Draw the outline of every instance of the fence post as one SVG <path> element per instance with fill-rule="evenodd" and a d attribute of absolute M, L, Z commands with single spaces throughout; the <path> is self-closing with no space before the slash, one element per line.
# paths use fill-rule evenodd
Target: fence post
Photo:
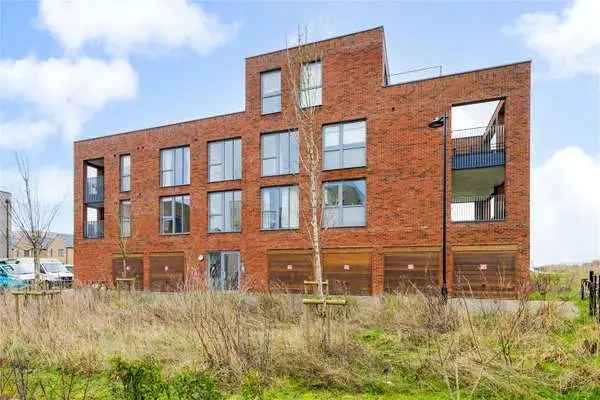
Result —
<path fill-rule="evenodd" d="M 594 273 L 593 271 L 589 271 L 588 289 L 589 295 L 589 300 L 588 305 L 589 311 L 589 315 L 592 316 L 594 315 L 595 304 L 595 298 L 596 292 L 594 282 Z"/>

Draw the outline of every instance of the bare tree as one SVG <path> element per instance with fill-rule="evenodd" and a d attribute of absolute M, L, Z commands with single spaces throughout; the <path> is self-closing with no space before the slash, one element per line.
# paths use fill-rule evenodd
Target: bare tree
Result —
<path fill-rule="evenodd" d="M 13 201 L 9 212 L 14 227 L 17 231 L 18 238 L 14 239 L 24 241 L 30 249 L 33 254 L 34 264 L 34 281 L 36 287 L 40 287 L 41 279 L 40 275 L 41 271 L 40 262 L 41 253 L 55 238 L 50 229 L 60 208 L 60 204 L 53 205 L 48 207 L 44 206 L 40 200 L 38 191 L 32 182 L 30 169 L 28 161 L 17 153 L 15 156 L 19 174 L 22 182 L 21 193 Z"/>
<path fill-rule="evenodd" d="M 115 214 L 115 222 L 118 227 L 119 231 L 115 238 L 121 259 L 122 265 L 122 278 L 127 278 L 127 268 L 128 262 L 131 252 L 131 228 L 132 224 L 131 215 L 131 211 L 129 203 L 125 204 L 122 201 L 118 206 L 118 214 Z"/>
<path fill-rule="evenodd" d="M 322 60 L 322 53 L 315 44 L 307 43 L 308 31 L 299 27 L 296 47 L 287 48 L 288 76 L 288 84 L 292 98 L 290 107 L 283 108 L 289 113 L 288 120 L 296 121 L 297 129 L 296 133 L 298 141 L 301 172 L 306 175 L 300 179 L 301 193 L 307 193 L 309 208 L 301 207 L 306 228 L 305 230 L 311 245 L 315 281 L 317 282 L 317 294 L 321 299 L 324 297 L 322 260 L 323 210 L 321 144 L 322 135 L 318 117 L 321 100 L 321 77 L 320 64 L 315 63 Z"/>

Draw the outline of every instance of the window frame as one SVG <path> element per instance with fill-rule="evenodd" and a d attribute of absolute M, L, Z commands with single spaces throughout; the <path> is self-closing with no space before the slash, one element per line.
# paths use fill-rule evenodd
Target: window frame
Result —
<path fill-rule="evenodd" d="M 243 165 L 242 142 L 241 137 L 231 137 L 233 138 L 220 139 L 207 142 L 207 177 L 208 183 L 212 183 L 230 181 L 241 180 L 243 176 Z M 226 176 L 226 143 L 231 142 L 232 155 L 231 156 L 232 163 L 231 167 L 232 177 L 230 180 Z M 216 163 L 211 163 L 211 146 L 218 145 L 222 146 L 221 155 L 222 162 Z M 223 172 L 223 179 L 213 180 L 211 178 L 211 167 L 222 166 Z M 236 163 L 236 142 L 239 143 L 239 162 Z M 236 166 L 239 166 L 239 176 L 235 176 Z"/>
<path fill-rule="evenodd" d="M 260 143 L 261 176 L 264 177 L 274 176 L 295 175 L 299 173 L 300 168 L 299 151 L 299 144 L 298 129 L 290 129 L 292 130 L 283 131 L 269 132 L 261 134 Z M 288 134 L 288 164 L 287 172 L 281 172 L 282 167 L 281 146 L 281 134 Z M 275 157 L 265 157 L 265 148 L 264 139 L 270 136 L 276 136 L 276 147 L 277 151 Z M 276 159 L 277 169 L 278 173 L 272 174 L 265 174 L 264 162 L 268 160 L 272 160 Z M 292 152 L 293 146 L 292 137 L 294 137 L 296 142 L 295 145 L 296 160 L 292 161 Z M 295 169 L 291 168 L 295 165 Z"/>
<path fill-rule="evenodd" d="M 324 182 L 322 186 L 323 208 L 322 224 L 326 229 L 337 228 L 362 228 L 367 226 L 367 178 L 355 178 L 357 179 L 352 179 L 329 181 Z M 343 187 L 344 183 L 357 182 L 360 181 L 364 182 L 364 200 L 362 205 L 344 205 L 343 192 Z M 348 225 L 343 223 L 343 210 L 350 208 L 364 208 L 364 224 L 358 225 Z M 338 190 L 338 204 L 334 206 L 327 206 L 325 200 L 325 188 L 330 185 L 336 185 Z M 338 219 L 342 223 L 339 225 L 327 225 L 325 214 L 327 209 L 334 209 L 338 210 Z"/>
<path fill-rule="evenodd" d="M 131 164 L 132 159 L 130 153 L 120 154 L 119 160 L 120 186 L 120 192 L 131 192 L 131 172 L 132 162 Z M 129 169 L 128 174 L 124 176 L 124 165 L 123 160 L 128 157 Z M 128 184 L 126 190 L 124 183 L 126 177 Z"/>
<path fill-rule="evenodd" d="M 207 198 L 208 206 L 208 222 L 207 226 L 209 234 L 228 233 L 240 233 L 242 230 L 242 189 L 234 189 L 232 190 L 228 190 L 208 192 Z M 233 230 L 233 223 L 234 217 L 232 213 L 231 217 L 232 229 L 228 231 L 226 224 L 226 203 L 225 198 L 227 193 L 232 193 L 232 201 L 235 202 L 236 193 L 239 193 L 239 230 Z M 220 195 L 220 213 L 212 213 L 211 200 L 216 195 Z M 211 219 L 214 217 L 221 217 L 223 222 L 222 224 L 223 230 L 212 230 Z"/>
<path fill-rule="evenodd" d="M 175 235 L 183 235 L 190 234 L 191 230 L 191 225 L 190 221 L 191 217 L 191 196 L 188 194 L 177 194 L 175 195 L 161 196 L 159 199 L 159 206 L 160 224 L 159 229 L 160 235 L 168 236 Z M 181 222 L 182 232 L 176 232 L 176 217 L 177 199 L 181 199 L 181 203 L 188 205 L 188 220 L 186 225 L 184 222 L 184 218 L 185 214 L 182 207 L 182 224 Z M 170 198 L 171 206 L 171 216 L 165 217 L 163 213 L 163 201 Z M 164 221 L 168 220 L 172 221 L 172 232 L 164 232 Z M 187 224 L 187 231 L 183 229 Z"/>
<path fill-rule="evenodd" d="M 299 94 L 300 98 L 298 100 L 301 108 L 305 108 L 321 106 L 323 103 L 323 64 L 322 59 L 316 59 L 318 60 L 309 61 L 301 64 L 300 68 L 299 87 Z M 304 72 L 304 68 L 313 64 L 319 64 L 319 68 L 320 84 L 313 86 L 303 87 L 303 83 L 304 79 L 303 76 Z M 317 104 L 303 104 L 303 98 L 308 98 L 302 95 L 306 92 L 317 89 L 321 90 L 320 91 L 320 102 Z"/>
<path fill-rule="evenodd" d="M 131 199 L 124 199 L 119 201 L 119 233 L 121 238 L 126 238 L 131 237 L 132 232 L 131 217 Z M 124 217 L 123 212 L 123 207 L 126 203 L 129 208 L 129 214 L 127 218 Z M 125 219 L 128 225 L 128 230 L 126 235 L 124 232 L 124 227 Z"/>
<path fill-rule="evenodd" d="M 266 115 L 280 113 L 282 110 L 282 90 L 281 86 L 282 80 L 281 81 L 282 73 L 282 68 L 276 68 L 278 69 L 273 69 L 261 72 L 260 75 L 261 106 L 261 115 Z M 265 93 L 263 85 L 263 76 L 274 73 L 279 73 L 279 90 L 271 93 Z M 264 112 L 264 100 L 274 98 L 279 96 L 279 106 L 278 110 L 269 112 Z"/>
<path fill-rule="evenodd" d="M 159 173 L 160 187 L 172 187 L 190 185 L 191 183 L 191 152 L 190 145 L 179 146 L 160 149 L 159 158 Z M 183 182 L 178 184 L 176 180 L 177 174 L 177 159 L 176 154 L 179 149 L 183 149 L 182 166 L 181 173 Z M 167 152 L 172 152 L 171 164 L 169 169 L 163 170 L 163 155 Z M 170 172 L 172 175 L 172 184 L 170 185 L 165 184 L 163 177 L 166 172 Z M 187 158 L 187 172 L 185 167 L 186 165 L 186 156 Z"/>
<path fill-rule="evenodd" d="M 367 166 L 367 136 L 368 132 L 366 119 L 358 119 L 356 120 L 344 121 L 333 123 L 324 124 L 322 127 L 322 169 L 325 171 L 330 171 L 344 169 L 359 168 L 363 168 Z M 358 123 L 360 122 L 364 123 L 364 142 L 361 144 L 356 143 L 348 144 L 344 144 L 344 126 L 351 124 Z M 344 166 L 344 153 L 349 150 L 354 150 L 357 149 L 364 149 L 364 165 Z M 326 146 L 325 143 L 326 137 L 325 130 L 331 127 L 338 127 L 338 146 Z M 326 154 L 337 152 L 339 161 L 337 166 L 332 168 L 326 168 Z"/>
<path fill-rule="evenodd" d="M 299 184 L 291 184 L 289 185 L 283 185 L 263 187 L 261 189 L 261 218 L 260 229 L 264 231 L 296 230 L 299 230 L 300 199 Z M 276 228 L 265 227 L 263 223 L 263 214 L 266 212 L 274 212 L 270 210 L 268 211 L 263 209 L 265 191 L 275 190 L 276 188 L 278 192 L 278 209 L 276 210 L 278 217 L 278 227 Z M 281 222 L 282 208 L 282 194 L 281 189 L 285 189 L 288 189 L 288 202 L 287 206 L 288 220 L 288 226 L 283 228 Z M 296 195 L 297 209 L 298 214 L 296 218 L 297 226 L 291 226 L 292 217 L 291 208 L 292 201 L 291 192 L 291 188 L 295 188 Z"/>

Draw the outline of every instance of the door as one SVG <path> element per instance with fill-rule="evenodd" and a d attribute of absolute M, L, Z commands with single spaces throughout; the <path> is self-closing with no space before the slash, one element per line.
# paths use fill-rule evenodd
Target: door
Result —
<path fill-rule="evenodd" d="M 209 253 L 209 267 L 208 271 L 209 277 L 209 288 L 216 290 L 239 290 L 240 272 L 240 252 L 228 251 L 226 252 L 213 252 Z"/>

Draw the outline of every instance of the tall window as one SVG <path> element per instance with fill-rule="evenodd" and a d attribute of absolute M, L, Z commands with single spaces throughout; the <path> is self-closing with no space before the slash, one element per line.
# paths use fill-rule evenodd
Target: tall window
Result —
<path fill-rule="evenodd" d="M 209 232 L 241 232 L 241 191 L 237 190 L 238 191 L 226 191 L 209 193 Z"/>
<path fill-rule="evenodd" d="M 352 180 L 324 183 L 324 225 L 327 227 L 340 227 L 363 226 L 366 224 L 365 212 L 366 196 L 366 184 L 364 179 L 359 180 Z"/>
<path fill-rule="evenodd" d="M 131 234 L 131 202 L 128 200 L 121 200 L 119 209 L 120 223 L 120 233 L 121 237 L 129 237 Z"/>
<path fill-rule="evenodd" d="M 327 170 L 334 169 L 358 167 L 366 165 L 366 121 L 359 121 L 355 122 L 341 123 L 323 126 L 323 168 Z"/>
<path fill-rule="evenodd" d="M 236 251 L 228 251 L 226 252 L 210 252 L 208 255 L 208 262 L 209 266 L 208 271 L 208 277 L 209 287 L 214 290 L 235 290 L 239 289 L 240 278 L 241 272 L 240 253 Z"/>
<path fill-rule="evenodd" d="M 261 108 L 262 114 L 267 114 L 281 111 L 281 70 L 276 70 L 272 71 L 261 73 Z"/>
<path fill-rule="evenodd" d="M 298 186 L 283 186 L 279 187 L 262 188 L 262 229 L 291 229 L 298 228 L 299 213 L 298 192 Z"/>
<path fill-rule="evenodd" d="M 301 107 L 308 107 L 320 105 L 322 104 L 322 79 L 321 62 L 319 61 L 303 64 L 301 68 L 300 79 L 300 103 Z"/>
<path fill-rule="evenodd" d="M 297 131 L 264 134 L 261 137 L 261 144 L 262 176 L 268 176 L 298 173 L 299 168 L 298 139 Z"/>
<path fill-rule="evenodd" d="M 188 145 L 184 147 L 181 147 L 161 150 L 160 154 L 161 170 L 161 186 L 164 187 L 190 184 L 190 150 Z"/>
<path fill-rule="evenodd" d="M 231 139 L 211 142 L 208 144 L 209 158 L 209 182 L 216 182 L 220 181 L 241 179 L 242 175 L 241 144 L 241 139 Z"/>
<path fill-rule="evenodd" d="M 161 216 L 161 234 L 174 234 L 189 233 L 190 225 L 190 195 L 181 195 L 177 196 L 164 197 L 160 198 L 161 208 L 160 212 Z"/>
<path fill-rule="evenodd" d="M 130 154 L 120 155 L 120 187 L 122 192 L 130 191 L 131 185 L 131 158 Z"/>

